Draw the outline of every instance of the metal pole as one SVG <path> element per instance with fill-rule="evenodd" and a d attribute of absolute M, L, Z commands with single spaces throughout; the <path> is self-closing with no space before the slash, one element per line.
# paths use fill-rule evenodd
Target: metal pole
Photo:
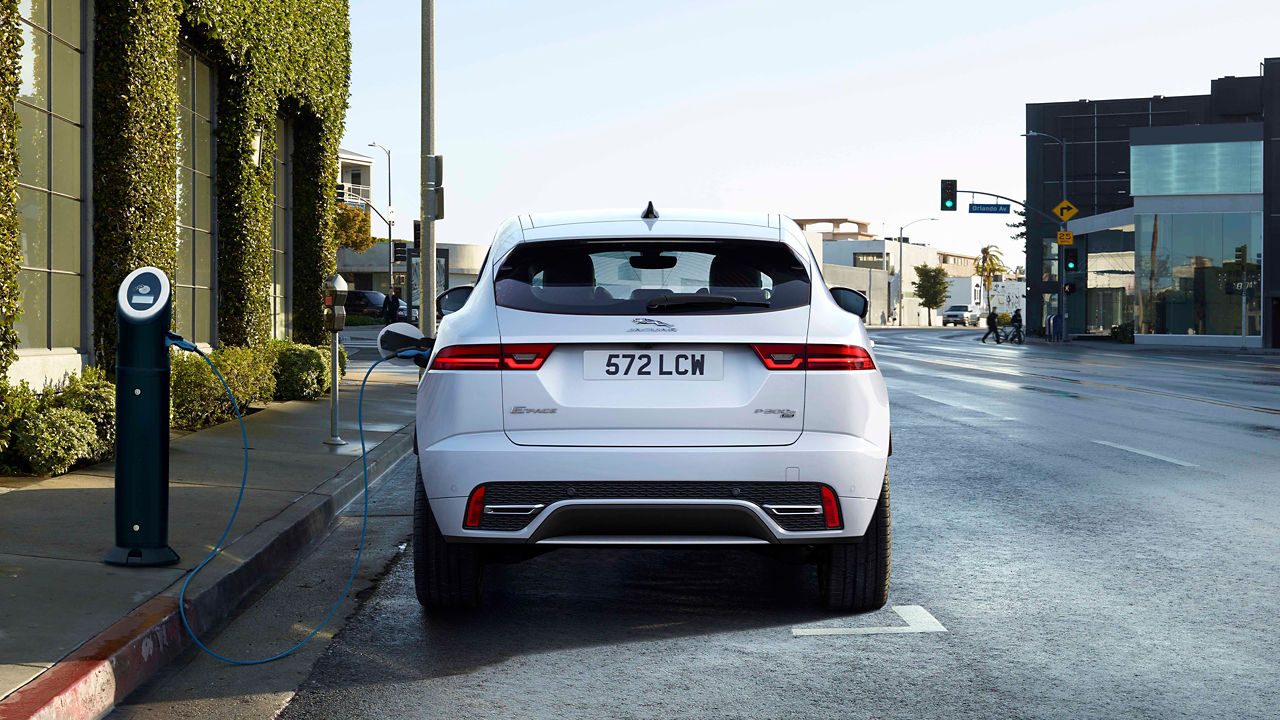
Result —
<path fill-rule="evenodd" d="M 1061 342 L 1067 342 L 1069 334 L 1067 327 L 1067 316 L 1065 304 L 1065 268 L 1064 255 L 1060 245 L 1058 249 L 1059 275 L 1059 310 L 1061 317 Z M 1061 179 L 1062 195 L 1062 201 L 1067 202 L 1067 177 L 1066 148 L 1065 140 L 1058 139 L 1061 149 L 1062 171 Z M 1061 230 L 1065 232 L 1068 226 L 1064 221 L 1061 225 Z"/>
<path fill-rule="evenodd" d="M 1245 262 L 1242 261 L 1241 266 L 1241 286 L 1240 290 L 1241 298 L 1241 310 L 1242 326 L 1241 333 L 1242 339 L 1241 350 L 1246 349 L 1247 345 L 1247 283 L 1245 279 Z"/>
<path fill-rule="evenodd" d="M 334 330 L 331 334 L 331 397 L 330 420 L 330 437 L 323 443 L 329 445 L 344 445 L 348 443 L 340 437 L 338 426 L 339 424 L 339 332 Z"/>
<path fill-rule="evenodd" d="M 904 279 L 903 266 L 903 249 L 902 240 L 904 232 L 904 226 L 900 226 L 898 238 L 899 251 L 898 278 L 898 297 L 897 301 L 899 326 L 903 326 L 903 314 L 904 290 L 903 285 Z"/>
<path fill-rule="evenodd" d="M 426 337 L 435 338 L 435 299 L 437 290 L 436 275 L 436 245 L 434 229 L 434 207 L 428 207 L 432 196 L 428 182 L 428 168 L 434 153 L 434 104 L 433 100 L 434 84 L 433 0 L 422 0 L 421 15 L 421 118 L 420 215 L 422 238 L 419 268 L 422 293 L 419 314 L 419 329 Z"/>
<path fill-rule="evenodd" d="M 392 210 L 393 206 L 392 201 L 392 185 L 391 150 L 384 148 L 387 156 L 388 180 L 388 241 L 389 263 L 389 292 L 394 290 L 394 242 L 392 236 Z M 394 312 L 398 314 L 398 307 Z"/>

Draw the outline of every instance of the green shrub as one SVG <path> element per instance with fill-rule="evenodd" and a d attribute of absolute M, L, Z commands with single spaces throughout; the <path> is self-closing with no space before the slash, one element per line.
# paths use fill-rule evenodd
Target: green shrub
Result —
<path fill-rule="evenodd" d="M 63 389 L 51 401 L 52 406 L 81 411 L 93 421 L 96 431 L 96 438 L 90 453 L 86 459 L 97 461 L 109 459 L 114 453 L 116 422 L 115 387 L 104 372 L 91 366 L 84 369 L 80 376 L 71 378 Z"/>
<path fill-rule="evenodd" d="M 344 321 L 346 326 L 364 326 L 383 325 L 382 319 L 360 314 L 350 314 L 346 316 Z"/>
<path fill-rule="evenodd" d="M 26 463 L 13 445 L 13 439 L 17 424 L 26 414 L 37 411 L 41 402 L 41 397 L 31 389 L 25 381 L 16 386 L 10 386 L 0 379 L 0 472 L 7 474 L 26 472 Z"/>
<path fill-rule="evenodd" d="M 276 354 L 274 399 L 279 401 L 319 399 L 328 389 L 330 374 L 328 355 L 319 348 L 286 341 L 273 341 L 271 345 Z"/>
<path fill-rule="evenodd" d="M 1007 325 L 1010 323 L 1012 318 L 1010 313 L 1002 312 L 997 315 L 998 324 L 1003 325 Z"/>
<path fill-rule="evenodd" d="M 235 416 L 235 409 L 228 398 L 222 384 L 203 359 L 196 354 L 175 352 L 171 357 L 171 422 L 174 427 L 186 429 L 198 429 L 230 420 Z M 255 347 L 224 347 L 209 353 L 210 359 L 218 369 L 235 397 L 242 414 L 250 404 L 269 401 L 274 393 L 275 354 L 269 344 Z"/>
<path fill-rule="evenodd" d="M 90 457 L 98 440 L 94 422 L 86 413 L 67 407 L 45 407 L 33 412 L 26 412 L 15 425 L 12 442 L 14 447 L 34 473 L 41 475 L 52 475 L 65 472 L 78 460 Z"/>

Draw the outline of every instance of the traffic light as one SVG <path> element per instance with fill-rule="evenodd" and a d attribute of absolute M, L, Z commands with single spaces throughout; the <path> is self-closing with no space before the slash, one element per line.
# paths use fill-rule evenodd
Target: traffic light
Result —
<path fill-rule="evenodd" d="M 413 247 L 415 251 L 420 250 L 421 234 L 421 222 L 418 218 L 413 221 Z"/>
<path fill-rule="evenodd" d="M 1247 262 L 1248 256 L 1248 250 L 1247 245 L 1237 246 L 1235 250 L 1236 261 L 1240 263 L 1242 267 Z"/>
<path fill-rule="evenodd" d="M 1074 282 L 1067 282 L 1063 284 L 1063 290 L 1064 294 L 1073 294 L 1077 288 L 1077 284 Z"/>
<path fill-rule="evenodd" d="M 941 182 L 941 211 L 955 211 L 957 208 L 957 180 L 942 179 Z"/>
<path fill-rule="evenodd" d="M 407 248 L 406 243 L 398 242 L 393 242 L 393 262 L 405 262 L 407 258 Z"/>
<path fill-rule="evenodd" d="M 1069 272 L 1078 270 L 1078 250 L 1073 247 L 1068 247 L 1063 249 L 1064 253 L 1064 258 L 1065 270 Z"/>

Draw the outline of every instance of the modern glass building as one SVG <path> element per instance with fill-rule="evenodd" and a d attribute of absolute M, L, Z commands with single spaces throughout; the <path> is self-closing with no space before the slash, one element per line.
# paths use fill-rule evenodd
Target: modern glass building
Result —
<path fill-rule="evenodd" d="M 1028 130 L 1053 135 L 1054 139 L 1028 137 L 1027 203 L 1046 210 L 1062 199 L 1061 152 L 1067 151 L 1067 197 L 1081 212 L 1066 225 L 1074 233 L 1080 268 L 1063 279 L 1076 289 L 1066 297 L 1067 329 L 1073 334 L 1107 333 L 1115 326 L 1132 324 L 1137 343 L 1275 347 L 1280 339 L 1280 284 L 1275 261 L 1266 266 L 1267 250 L 1280 259 L 1280 226 L 1273 219 L 1280 208 L 1280 144 L 1271 146 L 1280 135 L 1280 59 L 1265 60 L 1260 77 L 1215 79 L 1210 95 L 1027 105 Z M 1058 268 L 1054 223 L 1033 219 L 1028 222 L 1028 267 L 1041 269 L 1028 275 L 1028 320 L 1034 328 L 1057 310 Z"/>

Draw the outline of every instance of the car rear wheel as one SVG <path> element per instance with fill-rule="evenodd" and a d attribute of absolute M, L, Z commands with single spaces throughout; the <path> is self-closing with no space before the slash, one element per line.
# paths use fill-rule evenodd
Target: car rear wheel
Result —
<path fill-rule="evenodd" d="M 828 610 L 850 612 L 864 612 L 879 609 L 887 602 L 890 572 L 891 538 L 889 482 L 887 468 L 878 504 L 864 536 L 856 543 L 830 545 L 824 549 L 818 563 L 819 590 L 821 602 Z"/>
<path fill-rule="evenodd" d="M 446 542 L 435 520 L 434 515 L 428 504 L 419 466 L 415 485 L 413 547 L 415 589 L 418 600 L 426 610 L 449 610 L 475 607 L 479 603 L 483 566 L 475 545 Z"/>

